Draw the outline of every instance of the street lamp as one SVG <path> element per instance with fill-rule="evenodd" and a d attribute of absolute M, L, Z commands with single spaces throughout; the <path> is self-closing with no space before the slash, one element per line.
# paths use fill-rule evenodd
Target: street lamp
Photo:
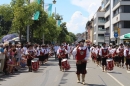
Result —
<path fill-rule="evenodd" d="M 56 4 L 56 0 L 53 0 L 53 4 Z"/>

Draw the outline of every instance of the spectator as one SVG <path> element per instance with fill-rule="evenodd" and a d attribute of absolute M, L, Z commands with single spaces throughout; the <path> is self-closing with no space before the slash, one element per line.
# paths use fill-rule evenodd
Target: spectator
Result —
<path fill-rule="evenodd" d="M 1 62 L 0 72 L 4 73 L 3 72 L 4 64 L 5 56 L 4 51 L 3 44 L 0 44 L 0 64 Z"/>

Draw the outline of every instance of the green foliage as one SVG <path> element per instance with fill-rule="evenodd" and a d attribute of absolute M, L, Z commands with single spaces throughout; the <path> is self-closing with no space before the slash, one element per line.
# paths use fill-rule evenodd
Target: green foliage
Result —
<path fill-rule="evenodd" d="M 0 24 L 0 37 L 2 37 L 2 35 L 7 35 L 6 34 L 10 33 L 19 33 L 21 39 L 21 35 L 27 36 L 26 35 L 26 29 L 27 25 L 30 25 L 30 31 L 32 31 L 31 34 L 33 35 L 34 39 L 39 39 L 41 41 L 44 33 L 45 39 L 45 41 L 51 41 L 49 42 L 59 41 L 60 43 L 65 41 L 69 43 L 75 41 L 75 35 L 73 33 L 69 32 L 68 31 L 66 26 L 66 22 L 63 22 L 60 26 L 57 26 L 57 20 L 61 20 L 63 18 L 58 14 L 53 14 L 52 17 L 48 17 L 47 13 L 44 10 L 42 6 L 42 0 L 40 5 L 35 2 L 33 3 L 29 3 L 29 0 L 12 0 L 10 4 L 11 5 L 0 5 L 0 17 L 2 17 L 4 21 L 2 22 L 4 22 L 1 26 Z M 32 18 L 34 14 L 36 11 L 40 11 L 39 19 L 34 21 Z M 3 34 L 1 33 L 5 32 L 3 33 L 7 33 L 5 34 Z M 0 23 L 1 24 L 1 21 Z"/>

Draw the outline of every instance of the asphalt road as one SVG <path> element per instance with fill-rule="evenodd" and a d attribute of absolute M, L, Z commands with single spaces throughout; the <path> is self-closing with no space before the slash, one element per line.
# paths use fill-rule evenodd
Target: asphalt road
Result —
<path fill-rule="evenodd" d="M 75 62 L 74 60 L 70 59 L 69 60 L 71 67 L 70 71 L 62 72 L 59 70 L 58 61 L 55 61 L 54 58 L 50 58 L 48 62 L 48 63 L 44 64 L 46 65 L 41 66 L 37 72 L 28 72 L 27 68 L 24 68 L 22 69 L 18 72 L 13 75 L 6 76 L 2 76 L 0 80 L 0 86 L 84 86 L 81 83 L 77 83 L 77 78 L 75 73 L 76 69 Z M 126 71 L 126 69 L 120 68 L 115 67 L 113 71 L 109 71 L 106 73 L 107 72 L 102 72 L 101 68 L 99 67 L 90 60 L 89 61 L 87 65 L 87 70 L 88 72 L 86 76 L 86 84 L 85 86 L 130 86 L 130 72 Z"/>

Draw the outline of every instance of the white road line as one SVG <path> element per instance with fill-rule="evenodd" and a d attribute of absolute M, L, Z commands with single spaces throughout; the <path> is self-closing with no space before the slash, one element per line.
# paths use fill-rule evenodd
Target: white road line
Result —
<path fill-rule="evenodd" d="M 54 80 L 54 82 L 57 82 L 59 76 L 58 74 Z"/>
<path fill-rule="evenodd" d="M 120 86 L 126 86 L 124 85 L 113 76 L 111 74 L 107 73 L 110 77 L 114 79 Z M 103 69 L 101 67 L 98 68 Z"/>
<path fill-rule="evenodd" d="M 130 73 L 130 71 L 127 71 L 127 73 Z"/>

